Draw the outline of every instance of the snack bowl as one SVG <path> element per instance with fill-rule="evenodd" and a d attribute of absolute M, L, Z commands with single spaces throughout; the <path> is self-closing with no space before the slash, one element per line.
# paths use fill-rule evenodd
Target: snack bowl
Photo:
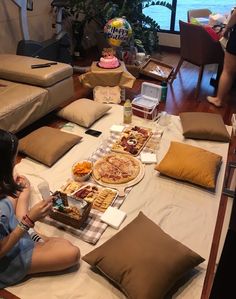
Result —
<path fill-rule="evenodd" d="M 75 163 L 72 167 L 72 174 L 75 181 L 84 181 L 88 180 L 92 172 L 92 169 L 93 165 L 91 161 L 87 160 L 83 160 Z"/>

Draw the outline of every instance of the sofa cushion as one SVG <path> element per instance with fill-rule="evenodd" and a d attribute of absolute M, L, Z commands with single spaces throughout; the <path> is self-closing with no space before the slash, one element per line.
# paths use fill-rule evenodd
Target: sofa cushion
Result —
<path fill-rule="evenodd" d="M 0 128 L 15 133 L 22 129 L 33 122 L 37 120 L 49 112 L 48 109 L 49 104 L 48 98 L 48 94 L 47 90 L 39 87 L 3 80 L 0 79 Z"/>
<path fill-rule="evenodd" d="M 206 188 L 215 189 L 217 177 L 222 160 L 222 156 L 198 147 L 182 143 L 172 141 L 168 150 L 165 156 L 155 168 L 159 172 L 167 176 L 181 180 L 186 181 L 202 186 Z"/>
<path fill-rule="evenodd" d="M 129 299 L 162 299 L 175 282 L 179 279 L 191 269 L 205 260 L 196 253 L 167 234 L 157 225 L 141 212 L 136 218 L 119 232 L 99 247 L 84 256 L 83 259 L 92 266 L 97 268 L 103 274 L 117 285 L 126 295 Z"/>
<path fill-rule="evenodd" d="M 0 76 L 2 79 L 35 85 L 43 87 L 47 87 L 51 86 L 64 79 L 72 76 L 73 72 L 73 68 L 68 64 L 58 63 L 49 67 L 32 69 L 31 65 L 35 64 L 39 64 L 51 62 L 52 61 L 30 57 L 11 54 L 0 54 Z"/>
<path fill-rule="evenodd" d="M 201 112 L 184 112 L 180 114 L 180 118 L 183 130 L 183 134 L 185 138 L 201 139 L 217 141 L 228 142 L 230 141 L 230 136 L 223 121 L 222 116 L 218 114 Z"/>
<path fill-rule="evenodd" d="M 84 127 L 89 127 L 97 120 L 102 117 L 105 113 L 111 109 L 111 106 L 93 101 L 85 98 L 81 99 L 79 99 L 71 103 L 65 107 L 60 110 L 57 114 L 61 117 L 67 120 L 77 124 Z"/>
<path fill-rule="evenodd" d="M 19 151 L 36 160 L 50 167 L 60 158 L 71 148 L 78 143 L 81 139 L 81 137 L 76 135 L 60 131 L 61 130 L 45 126 L 38 129 L 34 131 L 28 135 L 24 137 L 19 140 Z"/>

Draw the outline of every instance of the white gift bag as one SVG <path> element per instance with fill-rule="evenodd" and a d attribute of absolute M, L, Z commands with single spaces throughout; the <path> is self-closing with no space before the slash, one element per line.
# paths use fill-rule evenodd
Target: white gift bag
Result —
<path fill-rule="evenodd" d="M 100 86 L 96 86 L 93 90 L 93 94 L 94 100 L 95 101 L 102 103 L 114 103 L 119 104 L 121 101 L 121 88 L 118 86 L 110 87 L 108 86 L 104 87 Z"/>

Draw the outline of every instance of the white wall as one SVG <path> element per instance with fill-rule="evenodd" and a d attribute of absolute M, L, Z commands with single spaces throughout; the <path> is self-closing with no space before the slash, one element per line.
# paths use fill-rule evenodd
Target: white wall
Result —
<path fill-rule="evenodd" d="M 10 0 L 0 0 L 0 53 L 15 53 L 16 51 L 18 41 L 22 39 L 22 34 L 19 19 L 19 8 Z M 34 11 L 28 11 L 28 23 L 29 27 L 30 39 L 38 41 L 46 40 L 52 36 L 54 32 L 52 25 L 55 16 L 52 12 L 50 2 L 52 1 L 46 0 L 34 0 Z M 159 44 L 172 47 L 179 47 L 179 35 L 163 33 L 158 33 L 159 37 Z M 95 30 L 94 26 L 88 30 L 88 34 L 92 38 L 84 44 L 85 48 L 92 46 L 96 43 L 95 39 L 96 37 Z"/>
<path fill-rule="evenodd" d="M 19 19 L 19 8 L 10 0 L 0 0 L 0 53 L 15 53 L 18 41 L 22 39 L 22 35 L 21 30 Z M 52 24 L 54 17 L 51 10 L 50 0 L 38 0 L 34 2 L 34 11 L 28 11 L 28 20 L 30 37 L 32 40 L 41 41 L 51 37 L 53 33 Z"/>

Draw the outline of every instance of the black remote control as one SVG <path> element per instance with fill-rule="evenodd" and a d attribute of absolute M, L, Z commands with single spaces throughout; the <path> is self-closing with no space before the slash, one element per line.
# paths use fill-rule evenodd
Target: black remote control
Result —
<path fill-rule="evenodd" d="M 57 62 L 48 62 L 50 63 L 39 64 L 31 65 L 32 70 L 33 69 L 38 68 L 50 67 L 52 65 L 57 65 Z"/>
<path fill-rule="evenodd" d="M 52 65 L 48 63 L 44 63 L 46 64 L 39 64 L 31 65 L 32 70 L 33 69 L 38 68 L 42 68 L 49 67 Z"/>

